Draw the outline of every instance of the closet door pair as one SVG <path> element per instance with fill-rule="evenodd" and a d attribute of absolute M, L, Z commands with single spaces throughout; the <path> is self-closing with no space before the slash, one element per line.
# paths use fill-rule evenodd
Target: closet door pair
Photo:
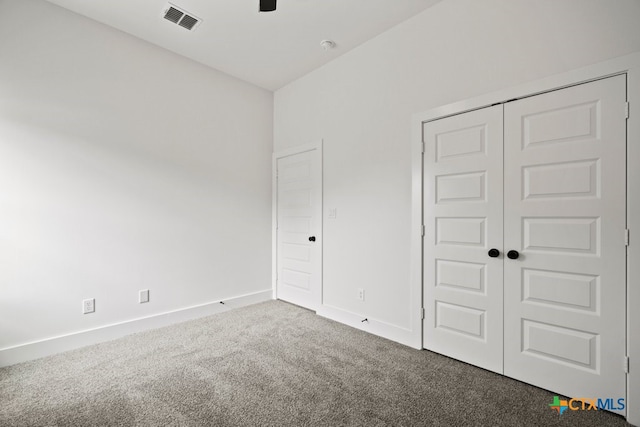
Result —
<path fill-rule="evenodd" d="M 424 157 L 424 222 L 425 226 L 423 272 L 425 318 L 424 325 L 424 348 L 572 397 L 625 397 L 626 247 L 625 242 L 626 220 L 626 76 L 616 76 L 423 123 Z"/>

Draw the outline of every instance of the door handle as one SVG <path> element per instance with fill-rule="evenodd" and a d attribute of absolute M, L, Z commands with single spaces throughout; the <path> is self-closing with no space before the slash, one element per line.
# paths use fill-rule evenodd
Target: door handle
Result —
<path fill-rule="evenodd" d="M 510 259 L 514 259 L 512 260 L 518 259 L 520 255 L 518 251 L 514 250 L 510 250 L 507 254 L 507 257 Z"/>
<path fill-rule="evenodd" d="M 493 248 L 488 251 L 488 256 L 494 258 L 499 256 L 500 255 L 500 251 L 497 249 Z"/>
<path fill-rule="evenodd" d="M 316 241 L 316 237 L 314 236 L 310 236 L 308 240 L 312 242 L 315 242 Z"/>

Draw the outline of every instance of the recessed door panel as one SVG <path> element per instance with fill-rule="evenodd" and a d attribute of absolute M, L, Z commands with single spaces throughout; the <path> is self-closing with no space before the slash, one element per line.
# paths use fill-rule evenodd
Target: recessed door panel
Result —
<path fill-rule="evenodd" d="M 437 203 L 465 202 L 474 201 L 485 201 L 485 172 L 472 173 L 448 175 L 436 177 L 436 187 Z"/>
<path fill-rule="evenodd" d="M 483 154 L 485 153 L 487 133 L 487 128 L 485 124 L 466 128 L 451 130 L 445 130 L 431 136 L 435 141 L 435 162 L 444 161 L 456 157 Z"/>
<path fill-rule="evenodd" d="M 599 197 L 599 162 L 595 159 L 586 161 L 568 162 L 543 165 L 527 166 L 523 168 L 524 176 L 523 175 L 524 199 L 543 198 L 570 198 Z"/>
<path fill-rule="evenodd" d="M 298 217 L 290 215 L 286 215 L 286 220 L 279 225 L 279 229 L 286 233 L 301 234 L 307 234 L 311 233 L 311 218 L 307 217 Z"/>
<path fill-rule="evenodd" d="M 279 203 L 281 207 L 286 208 L 307 208 L 311 206 L 311 190 L 307 188 L 303 189 L 284 190 L 280 192 L 279 197 Z"/>
<path fill-rule="evenodd" d="M 568 217 L 546 217 L 538 218 L 526 217 L 522 218 L 523 228 L 523 248 L 531 251 L 584 254 L 598 254 L 600 247 L 600 218 L 573 218 Z"/>
<path fill-rule="evenodd" d="M 600 353 L 598 346 L 598 335 L 591 333 L 523 319 L 522 330 L 522 344 L 521 349 L 523 353 L 535 360 L 545 360 L 552 363 L 558 363 L 565 366 L 584 368 L 595 371 L 597 367 L 598 358 Z"/>
<path fill-rule="evenodd" d="M 290 164 L 282 163 L 278 171 L 278 182 L 281 184 L 295 183 L 305 179 L 313 179 L 311 174 L 312 168 L 310 164 L 306 162 L 302 161 L 297 161 Z"/>
<path fill-rule="evenodd" d="M 600 281 L 598 276 L 590 275 L 539 270 L 523 268 L 522 288 L 522 301 L 526 303 L 549 305 L 555 308 L 574 310 L 582 310 L 597 313 L 600 290 L 599 285 Z"/>
<path fill-rule="evenodd" d="M 311 261 L 311 248 L 306 244 L 296 244 L 284 243 L 282 246 L 283 252 L 282 256 L 288 259 L 309 262 Z"/>
<path fill-rule="evenodd" d="M 486 230 L 485 232 L 486 223 L 485 218 L 444 218 L 440 217 L 436 219 L 436 245 L 455 245 L 478 246 L 484 246 Z"/>
<path fill-rule="evenodd" d="M 284 286 L 290 286 L 304 290 L 309 290 L 311 277 L 310 273 L 299 271 L 292 270 L 284 267 L 281 271 L 282 273 L 281 277 L 279 278 L 279 282 Z"/>
<path fill-rule="evenodd" d="M 463 291 L 480 292 L 485 292 L 485 282 L 486 270 L 484 264 L 456 261 L 436 260 L 436 287 L 447 287 Z"/>
<path fill-rule="evenodd" d="M 579 104 L 566 105 L 560 108 L 534 112 L 527 112 L 521 116 L 522 130 L 522 146 L 526 148 L 533 147 L 537 145 L 567 143 L 565 142 L 588 141 L 599 137 L 599 120 L 601 115 L 599 99 Z"/>
<path fill-rule="evenodd" d="M 484 311 L 463 306 L 436 301 L 436 305 L 435 309 L 436 315 L 436 328 L 443 330 L 445 335 L 449 333 L 461 334 L 475 338 L 484 341 L 485 336 Z"/>

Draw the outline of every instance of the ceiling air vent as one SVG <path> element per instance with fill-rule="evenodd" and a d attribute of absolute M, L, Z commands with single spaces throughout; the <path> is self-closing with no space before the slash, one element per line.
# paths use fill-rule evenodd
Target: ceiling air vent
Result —
<path fill-rule="evenodd" d="M 202 20 L 183 10 L 174 5 L 169 3 L 165 7 L 163 13 L 165 19 L 180 26 L 189 30 L 193 30 Z"/>

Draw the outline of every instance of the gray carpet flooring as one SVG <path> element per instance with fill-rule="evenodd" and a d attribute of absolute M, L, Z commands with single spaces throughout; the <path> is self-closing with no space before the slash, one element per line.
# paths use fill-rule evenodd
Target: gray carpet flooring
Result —
<path fill-rule="evenodd" d="M 622 417 L 603 411 L 568 411 L 560 415 L 550 409 L 553 393 L 426 351 L 415 350 L 317 316 L 311 312 L 279 301 L 271 301 L 219 314 L 0 369 L 0 426 L 497 426 L 628 426 Z"/>

